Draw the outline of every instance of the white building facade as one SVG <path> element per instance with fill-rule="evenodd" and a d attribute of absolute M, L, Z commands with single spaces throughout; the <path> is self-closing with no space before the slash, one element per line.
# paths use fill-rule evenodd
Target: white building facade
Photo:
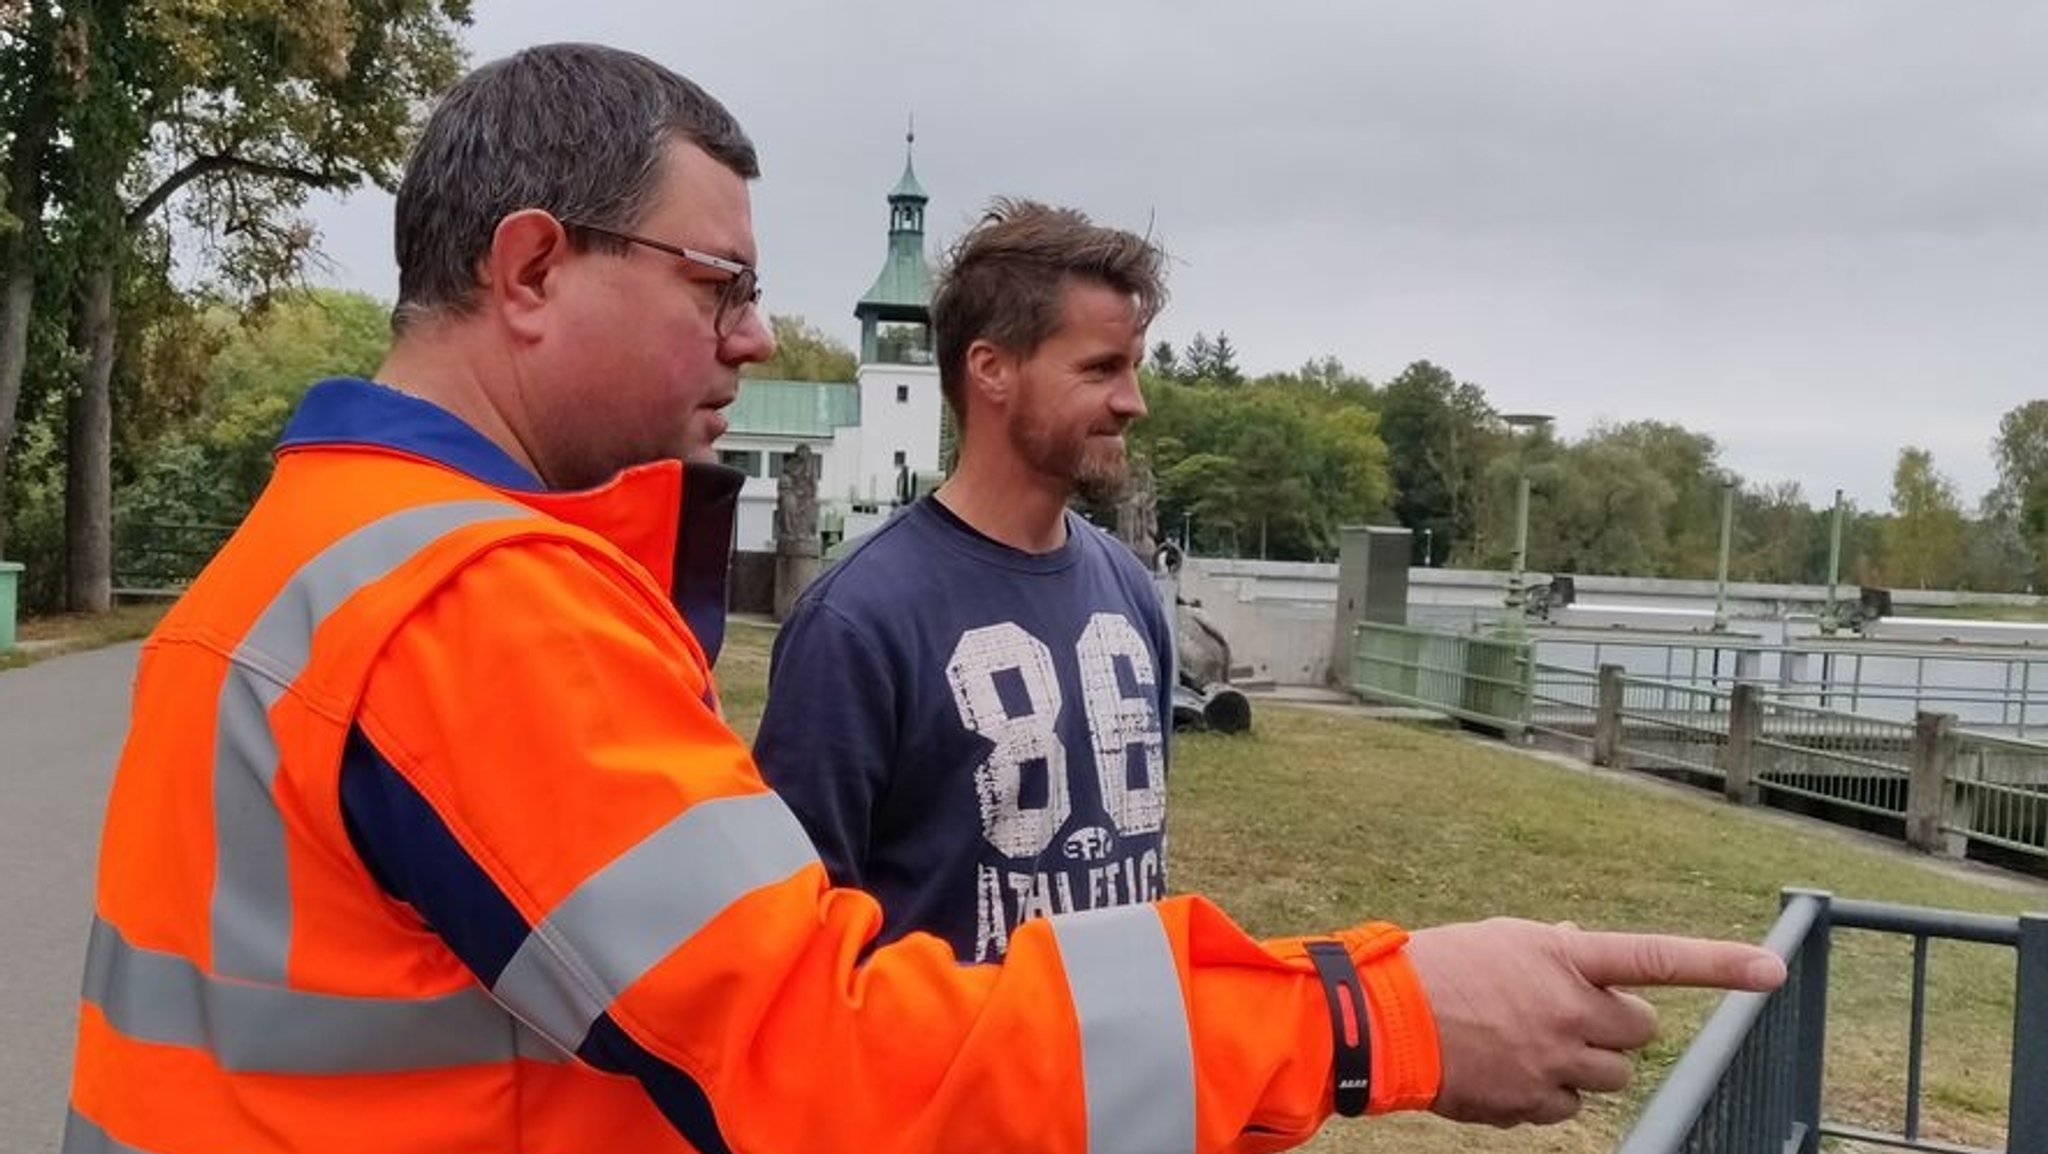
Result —
<path fill-rule="evenodd" d="M 911 477 L 939 472 L 944 404 L 932 352 L 929 308 L 932 279 L 924 248 L 924 211 L 927 200 L 907 155 L 903 175 L 890 195 L 889 249 L 882 271 L 854 310 L 861 323 L 860 360 L 853 382 L 802 382 L 750 378 L 742 381 L 737 401 L 726 411 L 729 431 L 718 443 L 721 461 L 748 474 L 740 496 L 734 548 L 771 552 L 778 480 L 785 457 L 804 444 L 821 458 L 818 491 L 821 525 L 829 539 L 856 537 L 884 519 L 909 489 Z"/>

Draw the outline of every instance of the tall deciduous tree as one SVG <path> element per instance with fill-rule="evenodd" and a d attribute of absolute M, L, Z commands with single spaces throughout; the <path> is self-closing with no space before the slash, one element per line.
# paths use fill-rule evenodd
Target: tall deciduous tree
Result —
<path fill-rule="evenodd" d="M 4 168 L 0 170 L 0 184 L 4 184 L 4 205 L 0 205 L 0 497 L 7 492 L 6 480 L 29 357 L 29 336 L 40 263 L 46 257 L 42 240 L 48 158 L 58 130 L 58 119 L 63 106 L 60 77 L 55 67 L 60 20 L 49 0 L 21 0 L 6 7 L 0 40 L 0 122 L 6 126 Z M 0 499 L 0 557 L 8 556 L 9 503 Z"/>
<path fill-rule="evenodd" d="M 78 51 L 72 65 L 71 151 L 63 200 L 80 272 L 74 339 L 82 358 L 69 425 L 67 601 L 76 609 L 104 609 L 109 599 L 111 568 L 111 387 L 119 323 L 117 286 L 143 235 L 177 197 L 221 273 L 243 283 L 275 284 L 292 276 L 312 243 L 312 232 L 296 215 L 309 191 L 395 180 L 417 112 L 428 97 L 454 81 L 462 60 L 455 27 L 468 19 L 468 0 L 310 0 L 285 7 L 270 0 L 85 0 L 76 8 Z"/>
<path fill-rule="evenodd" d="M 853 350 L 807 322 L 800 316 L 772 316 L 771 325 L 777 344 L 777 355 L 771 360 L 742 368 L 742 376 L 761 379 L 806 381 L 847 382 L 854 380 L 858 365 L 857 357 Z"/>
<path fill-rule="evenodd" d="M 1737 493 L 1730 573 L 1734 580 L 1779 583 L 1811 583 L 1823 578 L 1827 527 L 1824 515 L 1813 510 L 1796 481 L 1746 487 Z M 1813 563 L 1817 552 L 1822 563 Z"/>
<path fill-rule="evenodd" d="M 1394 490 L 1393 511 L 1399 522 L 1415 532 L 1419 558 L 1423 533 L 1427 529 L 1435 557 L 1468 556 L 1479 528 L 1486 465 L 1506 442 L 1494 412 L 1479 387 L 1458 381 L 1450 372 L 1427 361 L 1417 361 L 1378 392 L 1379 434 L 1387 446 Z"/>
<path fill-rule="evenodd" d="M 1719 449 L 1713 438 L 1667 422 L 1642 420 L 1624 423 L 1596 432 L 1595 437 L 1633 448 L 1642 461 L 1661 477 L 1669 491 L 1669 503 L 1663 513 L 1662 546 L 1647 573 L 1661 576 L 1705 578 L 1716 573 L 1724 482 L 1736 479 L 1718 464 Z"/>
<path fill-rule="evenodd" d="M 2048 577 L 2048 400 L 2033 400 L 2009 410 L 2002 418 L 1993 446 L 1999 477 L 1988 512 L 2015 525 L 2032 561 L 2031 579 L 2037 582 Z"/>
<path fill-rule="evenodd" d="M 194 372 L 196 385 L 176 426 L 150 445 L 146 460 L 123 492 L 124 520 L 132 531 L 149 522 L 232 523 L 239 520 L 270 477 L 273 449 L 292 410 L 311 383 L 330 376 L 368 376 L 384 357 L 390 342 L 387 305 L 360 293 L 312 290 L 278 297 L 243 314 L 220 304 L 172 325 L 160 338 L 148 341 L 142 355 L 155 359 L 178 355 L 178 350 L 161 348 L 162 342 L 176 340 L 204 348 L 198 364 L 166 373 Z"/>
<path fill-rule="evenodd" d="M 1538 497 L 1532 501 L 1530 565 L 1539 570 L 1594 574 L 1642 574 L 1659 572 L 1668 559 L 1670 514 L 1678 494 L 1641 445 L 1623 432 L 1596 429 L 1592 435 L 1563 449 L 1546 469 L 1531 470 Z"/>
<path fill-rule="evenodd" d="M 1964 556 L 1965 524 L 1953 483 L 1935 469 L 1930 451 L 1911 446 L 1901 449 L 1894 472 L 1891 500 L 1892 516 L 1882 531 L 1882 578 L 1894 584 L 1919 588 L 1945 588 L 1953 586 L 1960 575 Z"/>
<path fill-rule="evenodd" d="M 1152 414 L 1132 428 L 1133 449 L 1152 465 L 1158 480 L 1158 507 L 1162 533 L 1175 536 L 1183 523 L 1191 524 L 1198 550 L 1301 559 L 1335 556 L 1339 527 L 1384 517 L 1389 493 L 1386 449 L 1378 434 L 1376 414 L 1340 396 L 1283 383 L 1257 382 L 1237 387 L 1177 384 L 1147 371 L 1144 385 Z"/>

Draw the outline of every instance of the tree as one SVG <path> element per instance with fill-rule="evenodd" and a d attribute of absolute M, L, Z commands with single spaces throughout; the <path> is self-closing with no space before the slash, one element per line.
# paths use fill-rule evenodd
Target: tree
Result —
<path fill-rule="evenodd" d="M 1378 435 L 1376 414 L 1334 395 L 1271 382 L 1229 387 L 1214 383 L 1180 385 L 1147 370 L 1143 380 L 1151 414 L 1132 428 L 1134 453 L 1150 463 L 1158 480 L 1158 507 L 1161 527 L 1170 534 L 1186 517 L 1192 520 L 1197 550 L 1305 560 L 1335 556 L 1340 526 L 1384 517 L 1390 492 L 1386 447 Z"/>
<path fill-rule="evenodd" d="M 1239 384 L 1243 382 L 1243 375 L 1236 362 L 1236 351 L 1225 332 L 1219 331 L 1212 348 L 1211 359 L 1199 374 L 1204 378 L 1227 384 Z"/>
<path fill-rule="evenodd" d="M 151 240 L 166 206 L 181 207 L 196 249 L 228 282 L 264 288 L 288 281 L 309 249 L 314 235 L 296 216 L 309 191 L 393 181 L 409 141 L 414 113 L 428 97 L 454 81 L 462 61 L 454 27 L 468 18 L 467 0 L 322 0 L 287 7 L 264 0 L 82 0 L 49 21 L 60 109 L 39 165 L 64 228 L 41 239 L 61 242 L 66 262 L 78 272 L 72 324 L 78 366 L 67 425 L 68 601 L 76 608 L 104 608 L 109 590 L 112 391 L 121 320 L 121 288 L 139 251 L 170 249 Z M 0 378 L 0 395 L 20 386 Z"/>
<path fill-rule="evenodd" d="M 2048 400 L 2032 400 L 2012 409 L 2003 416 L 1992 446 L 2000 478 L 1991 498 L 1992 515 L 2013 522 L 2032 560 L 2030 579 L 2037 583 L 2048 576 Z"/>
<path fill-rule="evenodd" d="M 1882 529 L 1882 577 L 1891 583 L 1919 588 L 1948 588 L 1956 584 L 1962 568 L 1965 525 L 1953 483 L 1935 470 L 1930 451 L 1910 446 L 1900 450 L 1894 474 L 1891 498 L 1892 517 Z"/>
<path fill-rule="evenodd" d="M 1317 399 L 1335 398 L 1373 411 L 1377 410 L 1378 393 L 1372 382 L 1364 376 L 1350 372 L 1335 355 L 1309 359 L 1298 370 L 1270 373 L 1253 379 L 1252 384 L 1306 393 Z"/>
<path fill-rule="evenodd" d="M 1594 574 L 1643 574 L 1657 572 L 1669 554 L 1668 528 L 1677 493 L 1641 444 L 1620 430 L 1598 430 L 1579 442 L 1565 448 L 1543 466 L 1530 469 L 1533 488 L 1541 495 L 1532 501 L 1529 566 L 1539 570 Z"/>
<path fill-rule="evenodd" d="M 1393 512 L 1399 522 L 1413 531 L 1418 543 L 1427 530 L 1436 556 L 1469 555 L 1480 524 L 1483 477 L 1487 462 L 1507 444 L 1506 436 L 1483 392 L 1426 360 L 1413 363 L 1378 392 L 1379 434 L 1388 449 L 1394 491 Z"/>
<path fill-rule="evenodd" d="M 119 537 L 132 557 L 155 539 L 161 525 L 231 525 L 240 520 L 270 477 L 273 451 L 289 417 L 310 383 L 331 376 L 371 376 L 389 348 L 388 306 L 363 294 L 326 289 L 279 296 L 241 313 L 221 303 L 171 322 L 160 336 L 154 333 L 139 356 L 153 360 L 175 354 L 160 347 L 166 341 L 190 342 L 203 348 L 196 392 L 180 420 L 148 443 L 131 479 L 121 488 Z M 165 571 L 154 575 L 164 579 L 189 577 L 191 572 Z"/>
<path fill-rule="evenodd" d="M 1980 502 L 1978 518 L 1969 528 L 1962 569 L 1962 581 L 1966 588 L 1988 591 L 2032 592 L 2036 566 L 2016 517 L 1997 498 L 1996 489 Z"/>
<path fill-rule="evenodd" d="M 1668 422 L 1634 421 L 1597 430 L 1593 437 L 1632 447 L 1643 461 L 1662 478 L 1669 491 L 1669 505 L 1664 514 L 1662 545 L 1646 569 L 1625 571 L 1668 577 L 1709 577 L 1716 573 L 1724 483 L 1737 479 L 1718 464 L 1719 448 L 1712 438 Z"/>
<path fill-rule="evenodd" d="M 1204 333 L 1198 331 L 1177 359 L 1168 350 L 1163 361 L 1159 349 L 1154 350 L 1154 365 L 1181 383 L 1205 382 L 1214 385 L 1239 385 L 1245 379 L 1236 361 L 1236 351 L 1226 334 L 1220 332 L 1213 341 Z"/>
<path fill-rule="evenodd" d="M 1181 369 L 1176 378 L 1186 383 L 1204 378 L 1215 357 L 1214 346 L 1205 333 L 1198 331 L 1186 347 L 1180 359 Z"/>
<path fill-rule="evenodd" d="M 47 0 L 24 0 L 7 8 L 6 35 L 0 43 L 0 117 L 8 125 L 3 169 L 4 202 L 0 202 L 0 496 L 4 494 L 30 352 L 30 327 L 41 262 L 46 259 L 42 242 L 46 157 L 58 130 L 60 80 L 53 67 L 60 18 Z M 0 558 L 8 557 L 9 503 L 0 499 Z"/>
<path fill-rule="evenodd" d="M 1742 488 L 1737 492 L 1730 573 L 1733 580 L 1780 583 L 1808 583 L 1824 577 L 1810 565 L 1817 546 L 1824 563 L 1827 527 L 1824 516 L 1812 509 L 1796 481 Z"/>
<path fill-rule="evenodd" d="M 1178 354 L 1170 341 L 1162 339 L 1155 344 L 1151 351 L 1151 368 L 1156 372 L 1168 378 L 1177 378 L 1180 370 Z"/>
<path fill-rule="evenodd" d="M 744 367 L 741 376 L 761 379 L 836 382 L 849 382 L 855 379 L 858 366 L 857 356 L 851 349 L 805 321 L 801 316 L 772 316 L 770 322 L 778 346 L 774 359 Z"/>

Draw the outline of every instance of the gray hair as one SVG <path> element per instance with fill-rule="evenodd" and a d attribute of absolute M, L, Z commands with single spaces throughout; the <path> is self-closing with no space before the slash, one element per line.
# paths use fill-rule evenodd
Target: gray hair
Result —
<path fill-rule="evenodd" d="M 392 324 L 397 333 L 429 315 L 466 313 L 474 307 L 478 265 L 488 250 L 498 223 L 512 212 L 538 208 L 566 221 L 630 231 L 648 210 L 668 144 L 679 140 L 695 145 L 745 180 L 759 176 L 757 152 L 739 124 L 725 107 L 693 82 L 639 54 L 594 44 L 555 44 L 534 47 L 476 69 L 455 86 L 432 113 L 410 158 L 396 201 L 395 240 L 401 282 Z M 577 234 L 576 243 L 611 249 L 622 243 L 596 234 Z"/>

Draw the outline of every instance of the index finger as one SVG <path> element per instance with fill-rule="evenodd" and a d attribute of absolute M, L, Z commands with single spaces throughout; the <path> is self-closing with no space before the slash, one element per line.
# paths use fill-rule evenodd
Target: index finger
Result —
<path fill-rule="evenodd" d="M 1588 932 L 1582 931 L 1566 935 L 1566 954 L 1585 981 L 1601 987 L 1682 986 L 1766 992 L 1778 988 L 1786 978 L 1785 964 L 1772 951 L 1745 943 L 1662 935 Z"/>

